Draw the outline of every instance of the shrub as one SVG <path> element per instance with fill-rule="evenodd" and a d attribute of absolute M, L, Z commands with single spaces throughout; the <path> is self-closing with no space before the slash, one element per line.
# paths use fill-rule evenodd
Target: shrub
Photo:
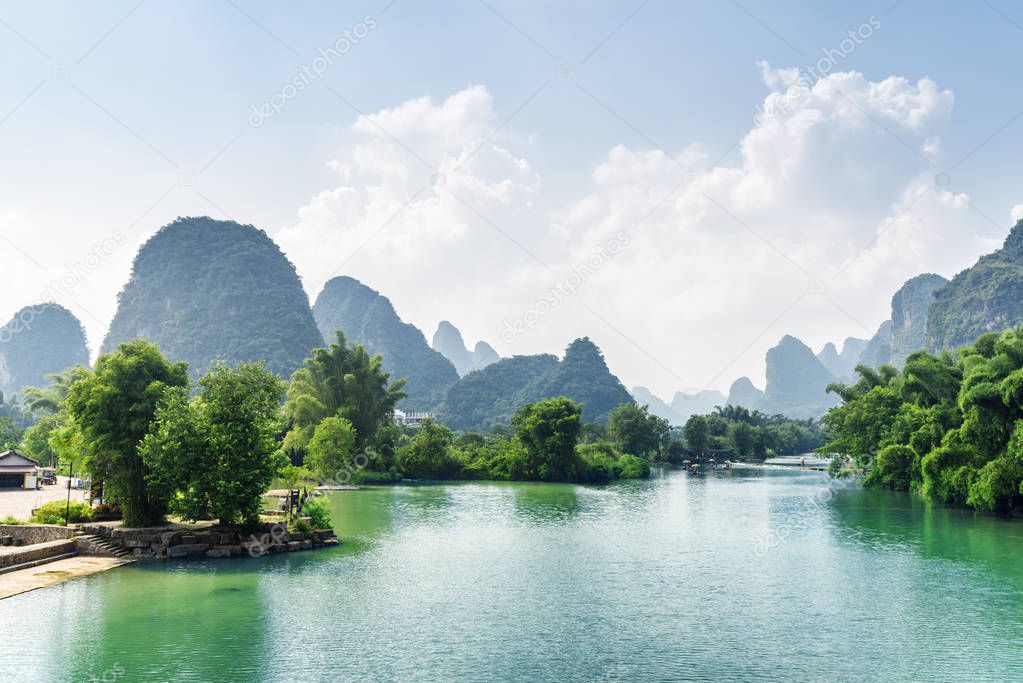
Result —
<path fill-rule="evenodd" d="M 93 511 L 88 504 L 77 501 L 71 501 L 69 506 L 66 500 L 46 502 L 37 510 L 32 519 L 35 523 L 62 525 L 66 524 L 65 517 L 65 510 L 69 511 L 70 523 L 79 522 L 91 520 Z"/>
<path fill-rule="evenodd" d="M 302 509 L 302 514 L 309 517 L 313 528 L 319 530 L 332 528 L 332 522 L 328 506 L 326 500 L 321 497 L 308 500 L 304 505 Z"/>
<path fill-rule="evenodd" d="M 310 522 L 303 518 L 297 518 L 291 525 L 289 531 L 296 533 L 300 533 L 304 535 L 309 535 L 314 531 L 314 527 Z"/>
<path fill-rule="evenodd" d="M 4 520 L 0 520 L 0 524 L 7 525 L 25 525 L 28 523 L 17 519 L 12 516 L 8 515 Z"/>
<path fill-rule="evenodd" d="M 650 466 L 647 460 L 632 455 L 624 454 L 618 460 L 616 469 L 619 478 L 626 479 L 635 479 L 648 477 L 650 473 Z"/>

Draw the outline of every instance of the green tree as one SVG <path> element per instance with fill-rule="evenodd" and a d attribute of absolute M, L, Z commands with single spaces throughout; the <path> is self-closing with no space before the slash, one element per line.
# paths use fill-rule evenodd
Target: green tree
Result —
<path fill-rule="evenodd" d="M 706 417 L 701 415 L 693 415 L 687 421 L 684 427 L 683 431 L 686 443 L 691 451 L 700 456 L 708 447 L 710 442 L 710 435 L 708 423 Z"/>
<path fill-rule="evenodd" d="M 864 485 L 883 485 L 899 490 L 908 490 L 912 481 L 919 476 L 918 472 L 919 466 L 917 455 L 912 448 L 902 445 L 889 445 L 879 451 L 868 475 L 864 481 Z"/>
<path fill-rule="evenodd" d="M 608 434 L 619 449 L 624 453 L 642 457 L 649 457 L 660 454 L 661 449 L 670 431 L 670 425 L 666 419 L 650 414 L 648 406 L 639 407 L 633 403 L 623 403 L 610 412 L 607 427 Z"/>
<path fill-rule="evenodd" d="M 409 443 L 398 450 L 398 464 L 404 474 L 416 477 L 429 477 L 444 478 L 456 476 L 458 468 L 458 462 L 454 455 L 452 447 L 453 437 L 450 429 L 430 419 L 426 419 L 422 422 Z"/>
<path fill-rule="evenodd" d="M 293 425 L 285 440 L 285 451 L 304 451 L 314 433 L 316 426 L 325 418 L 337 416 L 347 419 L 355 429 L 357 438 L 356 447 L 362 449 L 372 444 L 379 429 L 392 421 L 395 404 L 405 396 L 402 390 L 405 380 L 390 382 L 388 374 L 383 371 L 380 356 L 370 356 L 361 345 L 348 345 L 342 332 L 337 330 L 337 341 L 327 348 L 315 349 L 302 368 L 295 372 L 289 383 L 284 411 Z"/>
<path fill-rule="evenodd" d="M 250 523 L 257 521 L 262 496 L 282 465 L 276 456 L 279 406 L 284 394 L 283 381 L 259 363 L 241 365 L 234 369 L 220 363 L 199 380 L 200 394 L 190 400 L 184 390 L 169 391 L 157 412 L 154 431 L 143 439 L 140 450 L 150 473 L 149 480 L 153 486 L 177 492 L 172 501 L 173 511 L 190 520 L 213 518 L 227 524 L 240 521 Z"/>
<path fill-rule="evenodd" d="M 26 411 L 37 420 L 23 434 L 21 447 L 24 454 L 43 464 L 55 467 L 60 459 L 59 453 L 55 445 L 58 441 L 54 439 L 70 422 L 65 403 L 71 387 L 76 381 L 88 377 L 90 371 L 83 366 L 75 366 L 60 373 L 46 376 L 50 383 L 46 388 L 26 387 L 23 391 L 23 398 Z M 68 455 L 73 455 L 75 451 L 71 450 Z"/>
<path fill-rule="evenodd" d="M 356 453 L 357 434 L 350 421 L 342 417 L 327 417 L 317 425 L 307 447 L 305 464 L 324 480 L 349 482 L 353 459 Z"/>
<path fill-rule="evenodd" d="M 147 482 L 148 468 L 139 453 L 139 446 L 156 415 L 157 406 L 169 388 L 188 386 L 187 366 L 183 363 L 169 364 L 156 346 L 143 340 L 134 340 L 119 346 L 116 351 L 99 357 L 94 370 L 70 386 L 66 404 L 87 469 L 95 478 L 103 481 L 105 496 L 122 504 L 124 526 L 143 526 L 158 523 L 165 513 L 169 492 L 158 487 L 150 487 Z M 72 438 L 65 436 L 65 443 Z"/>
<path fill-rule="evenodd" d="M 528 478 L 549 481 L 572 481 L 578 476 L 581 463 L 576 451 L 581 425 L 582 406 L 563 396 L 524 405 L 511 420 L 517 437 L 525 452 L 525 468 Z"/>
<path fill-rule="evenodd" d="M 13 449 L 19 444 L 22 438 L 23 431 L 17 427 L 14 420 L 6 415 L 0 418 L 0 450 Z"/>

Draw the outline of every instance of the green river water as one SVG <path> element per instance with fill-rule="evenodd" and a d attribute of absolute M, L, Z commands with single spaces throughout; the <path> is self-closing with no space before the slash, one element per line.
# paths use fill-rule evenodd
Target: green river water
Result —
<path fill-rule="evenodd" d="M 0 601 L 0 681 L 144 681 L 547 680 L 553 681 L 686 680 L 1023 680 L 1023 525 L 924 503 L 907 495 L 835 485 L 822 473 L 772 469 L 721 471 L 696 479 L 680 471 L 655 472 L 654 479 L 602 487 L 538 484 L 471 483 L 369 488 L 329 496 L 342 547 L 261 558 L 129 566 Z"/>

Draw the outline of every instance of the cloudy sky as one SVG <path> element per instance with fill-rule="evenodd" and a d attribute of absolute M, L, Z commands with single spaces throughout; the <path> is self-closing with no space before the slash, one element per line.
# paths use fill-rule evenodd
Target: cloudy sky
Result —
<path fill-rule="evenodd" d="M 1002 0 L 971 4 L 909 0 L 859 3 L 739 2 L 465 0 L 322 3 L 133 0 L 128 2 L 0 3 L 0 188 L 1 318 L 43 298 L 55 298 L 80 316 L 94 350 L 99 347 L 138 246 L 176 215 L 209 215 L 257 225 L 274 237 L 294 262 L 312 299 L 332 275 L 349 274 L 389 296 L 402 316 L 431 336 L 440 319 L 452 320 L 470 343 L 487 339 L 501 354 L 559 352 L 574 338 L 588 335 L 603 349 L 611 368 L 628 386 L 645 385 L 667 398 L 681 389 L 721 388 L 744 373 L 762 386 L 764 352 L 786 333 L 814 347 L 851 336 L 868 337 L 887 316 L 890 296 L 910 276 L 929 271 L 950 276 L 1002 241 L 1023 201 L 1016 170 L 1023 146 L 1023 91 L 1016 87 L 1023 9 Z"/>

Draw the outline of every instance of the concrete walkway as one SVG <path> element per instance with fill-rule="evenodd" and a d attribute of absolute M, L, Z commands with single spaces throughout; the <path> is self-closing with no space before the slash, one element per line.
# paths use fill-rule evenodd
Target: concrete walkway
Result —
<path fill-rule="evenodd" d="M 35 567 L 14 571 L 0 575 L 0 599 L 52 585 L 76 578 L 104 571 L 132 562 L 121 558 L 86 556 L 77 556 L 48 563 Z"/>

